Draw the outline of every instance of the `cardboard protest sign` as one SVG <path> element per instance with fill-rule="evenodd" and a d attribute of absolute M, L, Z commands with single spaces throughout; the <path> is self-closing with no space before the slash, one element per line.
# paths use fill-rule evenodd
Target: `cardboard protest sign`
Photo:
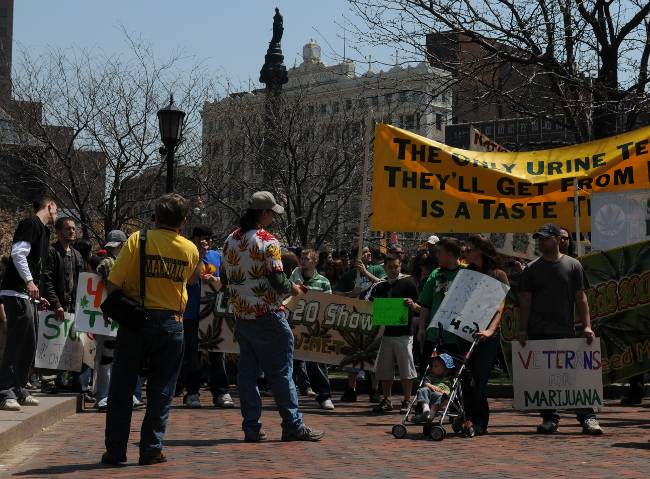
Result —
<path fill-rule="evenodd" d="M 467 269 L 461 269 L 456 276 L 434 316 L 428 328 L 437 329 L 440 322 L 443 329 L 471 342 L 474 334 L 487 328 L 494 315 L 506 296 L 509 286 L 487 275 Z"/>
<path fill-rule="evenodd" d="M 286 305 L 289 312 L 288 320 L 295 336 L 295 350 L 294 357 L 297 359 L 346 366 L 371 367 L 374 363 L 384 328 L 373 325 L 372 303 L 347 297 L 311 291 L 306 294 L 291 298 Z M 239 349 L 233 334 L 236 321 L 223 293 L 215 291 L 210 285 L 203 284 L 201 301 L 199 331 L 200 349 L 208 351 L 220 351 L 228 353 L 238 353 Z"/>
<path fill-rule="evenodd" d="M 531 233 L 483 233 L 492 243 L 500 254 L 508 256 L 527 259 L 531 260 L 537 258 L 536 246 L 536 242 Z"/>
<path fill-rule="evenodd" d="M 76 320 L 76 330 L 109 336 L 116 336 L 118 326 L 117 322 L 109 321 L 104 317 L 100 307 L 101 303 L 107 296 L 105 289 L 104 284 L 99 275 L 92 273 L 81 273 L 79 277 L 76 298 L 76 306 L 75 310 Z"/>
<path fill-rule="evenodd" d="M 584 270 L 588 285 L 586 292 L 589 305 L 592 327 L 601 342 L 603 368 L 602 366 L 603 380 L 605 384 L 620 382 L 630 377 L 650 371 L 650 240 L 607 251 L 593 253 L 579 258 Z M 501 327 L 503 356 L 510 358 L 510 341 L 515 340 L 519 328 L 520 312 L 516 294 L 510 294 L 502 315 Z M 512 285 L 516 293 L 516 284 Z"/>
<path fill-rule="evenodd" d="M 373 324 L 379 326 L 403 326 L 408 324 L 408 320 L 409 310 L 402 298 L 375 298 L 372 303 L 373 305 Z"/>
<path fill-rule="evenodd" d="M 82 341 L 79 334 L 74 328 L 75 316 L 66 312 L 63 321 L 58 320 L 54 311 L 39 311 L 38 316 L 39 321 L 35 367 L 40 368 L 80 372 L 84 353 Z"/>
<path fill-rule="evenodd" d="M 517 342 L 512 342 L 512 352 L 514 408 L 522 410 L 559 409 L 577 409 L 590 407 L 597 409 L 603 406 L 602 358 L 600 348 L 600 341 L 597 337 L 589 346 L 584 338 L 568 339 L 528 341 L 524 348 Z"/>
<path fill-rule="evenodd" d="M 379 231 L 476 233 L 481 231 L 497 233 L 528 233 L 549 222 L 566 225 L 575 224 L 573 179 L 578 178 L 581 231 L 590 232 L 591 223 L 588 194 L 597 191 L 623 191 L 650 188 L 650 148 L 648 142 L 650 126 L 612 137 L 555 149 L 512 153 L 479 152 L 455 148 L 389 125 L 378 124 L 375 132 L 373 174 L 371 230 Z"/>

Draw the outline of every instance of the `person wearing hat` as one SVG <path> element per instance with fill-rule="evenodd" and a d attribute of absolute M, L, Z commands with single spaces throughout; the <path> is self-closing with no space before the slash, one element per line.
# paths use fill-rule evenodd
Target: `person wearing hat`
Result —
<path fill-rule="evenodd" d="M 427 250 L 431 258 L 433 258 L 435 263 L 434 270 L 438 267 L 437 255 L 438 249 L 438 244 L 440 241 L 439 237 L 435 235 L 432 235 L 427 238 L 426 244 Z"/>
<path fill-rule="evenodd" d="M 560 252 L 560 239 L 562 231 L 558 226 L 549 223 L 542 226 L 533 236 L 538 242 L 538 248 L 541 256 L 529 264 L 522 273 L 519 284 L 520 318 L 518 340 L 524 347 L 528 339 L 536 340 L 570 338 L 575 337 L 574 309 L 577 309 L 584 336 L 590 345 L 595 336 L 591 326 L 588 301 L 585 294 L 584 271 L 579 261 Z M 584 434 L 599 435 L 603 433 L 592 408 L 575 410 Z M 557 431 L 560 417 L 556 410 L 544 410 L 541 414 L 543 421 L 537 428 L 537 432 L 551 434 Z"/>
<path fill-rule="evenodd" d="M 115 344 L 115 338 L 110 336 L 95 334 L 96 343 L 95 364 L 95 408 L 100 411 L 106 411 L 108 407 L 108 396 Z M 106 285 L 110 272 L 118 255 L 127 239 L 126 234 L 120 230 L 111 230 L 107 235 L 104 247 L 106 254 L 97 267 L 96 271 L 101 277 Z M 142 408 L 144 405 L 141 400 L 141 394 L 140 379 L 136 387 L 136 392 L 133 397 L 133 405 L 134 409 Z"/>
<path fill-rule="evenodd" d="M 293 369 L 294 337 L 288 322 L 283 300 L 290 295 L 298 295 L 302 293 L 301 287 L 291 282 L 284 273 L 279 240 L 264 229 L 272 224 L 275 215 L 284 214 L 284 209 L 269 191 L 258 191 L 252 195 L 236 230 L 227 237 L 223 250 L 221 280 L 227 289 L 236 320 L 235 334 L 240 348 L 238 368 L 238 384 L 243 422 L 244 439 L 248 442 L 259 442 L 267 439 L 261 423 L 262 403 L 256 380 L 262 371 L 272 392 L 282 419 L 282 441 L 318 441 L 324 436 L 324 432 L 312 430 L 305 425 L 299 409 L 297 392 L 292 377 Z"/>
<path fill-rule="evenodd" d="M 451 377 L 455 368 L 454 360 L 450 355 L 445 353 L 441 354 L 433 353 L 430 360 L 430 367 L 424 378 L 422 387 L 417 390 L 416 399 L 421 408 L 421 413 L 415 419 L 419 421 L 425 421 L 433 417 L 443 405 L 445 398 L 449 396 L 451 389 Z"/>

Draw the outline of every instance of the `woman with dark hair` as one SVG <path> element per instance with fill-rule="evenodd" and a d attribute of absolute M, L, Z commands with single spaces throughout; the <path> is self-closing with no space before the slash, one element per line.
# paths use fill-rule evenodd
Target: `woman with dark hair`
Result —
<path fill-rule="evenodd" d="M 477 333 L 479 342 L 475 348 L 469 364 L 470 369 L 473 379 L 474 386 L 466 397 L 467 416 L 472 422 L 477 435 L 487 434 L 489 419 L 489 405 L 487 399 L 487 386 L 490 374 L 498 356 L 498 350 L 500 343 L 499 327 L 503 308 L 503 303 L 494 315 L 487 328 Z M 492 243 L 486 238 L 480 235 L 474 235 L 469 237 L 465 243 L 466 247 L 466 258 L 469 265 L 468 268 L 490 276 L 508 285 L 508 278 L 504 271 L 497 267 L 498 253 Z"/>
<path fill-rule="evenodd" d="M 318 257 L 318 261 L 317 265 L 316 270 L 319 274 L 324 274 L 326 270 L 328 264 L 333 260 L 331 252 L 327 251 L 320 251 Z"/>

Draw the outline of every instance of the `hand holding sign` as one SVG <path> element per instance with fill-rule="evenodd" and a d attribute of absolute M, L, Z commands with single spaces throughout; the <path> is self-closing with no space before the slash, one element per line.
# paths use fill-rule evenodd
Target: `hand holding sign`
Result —
<path fill-rule="evenodd" d="M 507 294 L 509 287 L 500 281 L 481 273 L 466 269 L 458 272 L 428 328 L 437 328 L 439 322 L 443 329 L 471 342 L 479 331 L 485 330 L 489 325 L 496 312 Z"/>

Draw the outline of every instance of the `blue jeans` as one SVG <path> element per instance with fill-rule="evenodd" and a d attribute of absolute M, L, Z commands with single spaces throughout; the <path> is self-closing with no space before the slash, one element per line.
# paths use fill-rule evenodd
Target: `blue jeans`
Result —
<path fill-rule="evenodd" d="M 425 386 L 418 389 L 416 395 L 417 402 L 421 403 L 425 403 L 429 405 L 441 405 L 444 395 L 444 394 L 438 391 L 434 391 Z"/>
<path fill-rule="evenodd" d="M 238 386 L 240 394 L 241 410 L 243 418 L 242 427 L 245 432 L 258 432 L 261 427 L 262 402 L 257 385 L 257 380 L 262 370 L 272 392 L 281 417 L 283 431 L 292 432 L 303 427 L 303 419 L 299 409 L 297 392 L 292 378 L 293 366 L 294 337 L 287 321 L 285 312 L 277 311 L 255 319 L 249 320 L 242 319 L 237 321 L 236 335 L 240 348 L 238 368 Z"/>
<path fill-rule="evenodd" d="M 162 450 L 162 443 L 183 355 L 183 323 L 176 320 L 176 314 L 170 311 L 147 310 L 148 317 L 142 329 L 135 331 L 122 326 L 118 331 L 109 390 L 105 437 L 106 450 L 113 455 L 119 457 L 126 454 L 132 414 L 132 399 L 142 364 L 146 358 L 149 362 L 149 373 L 147 383 L 147 408 L 141 428 L 140 449 L 140 458 L 150 458 L 156 456 Z"/>
<path fill-rule="evenodd" d="M 213 400 L 218 396 L 229 392 L 229 381 L 226 368 L 225 353 L 221 352 L 209 352 L 209 360 L 210 364 L 209 375 L 209 387 L 213 396 Z"/>

